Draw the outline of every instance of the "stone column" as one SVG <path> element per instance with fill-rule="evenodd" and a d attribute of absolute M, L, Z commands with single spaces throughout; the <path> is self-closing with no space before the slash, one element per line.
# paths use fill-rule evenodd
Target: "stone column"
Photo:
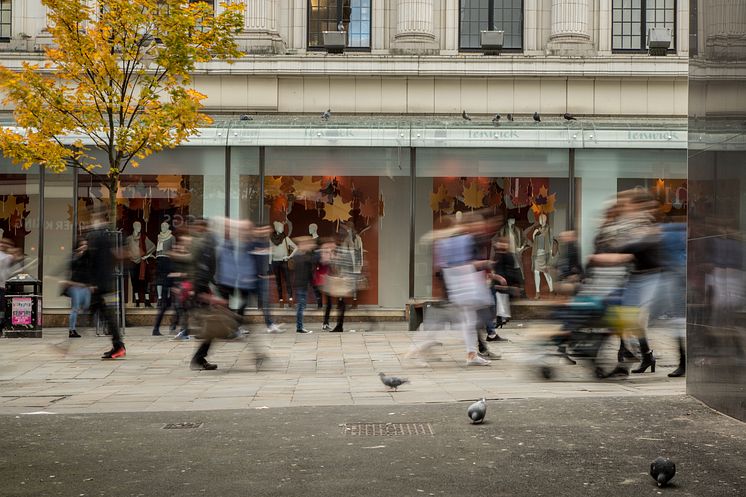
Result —
<path fill-rule="evenodd" d="M 705 16 L 705 48 L 707 57 L 714 60 L 724 61 L 729 60 L 746 60 L 746 11 L 746 3 L 741 0 L 707 0 L 705 8 L 700 8 L 699 12 Z"/>
<path fill-rule="evenodd" d="M 285 53 L 286 44 L 280 36 L 277 28 L 278 4 L 275 0 L 244 0 L 245 5 L 244 20 L 244 30 L 237 38 L 238 45 L 249 54 L 268 54 Z"/>
<path fill-rule="evenodd" d="M 433 0 L 399 0 L 398 5 L 397 31 L 392 46 L 392 53 L 425 55 L 439 53 L 436 38 L 434 34 Z"/>
<path fill-rule="evenodd" d="M 551 55 L 578 56 L 586 56 L 593 55 L 594 49 L 590 33 L 591 21 L 591 15 L 590 0 L 552 0 L 551 7 L 551 25 L 550 36 L 546 51 Z"/>

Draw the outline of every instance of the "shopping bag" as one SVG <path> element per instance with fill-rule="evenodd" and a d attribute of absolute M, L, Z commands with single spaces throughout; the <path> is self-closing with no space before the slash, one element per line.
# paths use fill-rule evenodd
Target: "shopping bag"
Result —
<path fill-rule="evenodd" d="M 354 287 L 355 279 L 347 276 L 338 276 L 326 275 L 324 282 L 324 292 L 333 297 L 344 297 L 351 296 L 354 291 Z"/>
<path fill-rule="evenodd" d="M 455 305 L 466 306 L 480 307 L 492 305 L 492 297 L 486 282 L 486 275 L 484 271 L 477 272 L 472 264 L 443 269 L 443 275 L 448 292 L 448 297 Z"/>

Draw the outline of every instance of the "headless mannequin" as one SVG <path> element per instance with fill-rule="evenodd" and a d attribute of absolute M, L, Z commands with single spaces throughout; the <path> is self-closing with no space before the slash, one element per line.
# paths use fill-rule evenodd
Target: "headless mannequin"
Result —
<path fill-rule="evenodd" d="M 352 222 L 347 225 L 347 236 L 344 242 L 344 248 L 350 251 L 352 258 L 352 273 L 356 275 L 361 275 L 364 262 L 364 252 L 362 239 Z M 355 288 L 353 292 L 353 302 L 356 303 L 357 299 L 357 289 Z"/>
<path fill-rule="evenodd" d="M 156 248 L 156 265 L 157 277 L 156 286 L 159 303 L 163 297 L 164 284 L 165 286 L 168 291 L 167 276 L 170 272 L 170 260 L 169 253 L 172 249 L 174 241 L 170 227 L 166 221 L 161 224 L 161 230 L 158 236 Z"/>
<path fill-rule="evenodd" d="M 131 265 L 130 272 L 133 294 L 133 298 L 138 308 L 143 298 L 146 307 L 151 307 L 149 294 L 147 293 L 148 281 L 147 260 L 153 257 L 156 246 L 141 230 L 141 222 L 135 221 L 132 226 L 132 233 L 128 238 L 127 246 L 129 250 Z"/>
<path fill-rule="evenodd" d="M 536 228 L 530 226 L 529 230 L 533 229 L 531 238 L 532 254 L 532 268 L 534 272 L 535 289 L 536 289 L 535 299 L 539 300 L 540 294 L 541 274 L 544 274 L 550 292 L 553 292 L 553 281 L 549 273 L 553 242 L 550 229 L 547 225 L 547 217 L 544 213 L 539 215 L 539 226 Z"/>
<path fill-rule="evenodd" d="M 292 286 L 290 283 L 290 275 L 287 261 L 294 255 L 297 250 L 297 246 L 284 232 L 284 223 L 277 221 L 273 222 L 274 232 L 270 237 L 270 262 L 277 286 L 279 303 L 283 305 L 283 281 L 288 292 L 288 302 L 292 304 L 293 300 L 292 293 Z"/>

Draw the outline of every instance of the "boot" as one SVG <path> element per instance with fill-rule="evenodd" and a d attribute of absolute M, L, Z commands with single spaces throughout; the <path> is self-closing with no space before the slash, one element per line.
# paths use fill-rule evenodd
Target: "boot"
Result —
<path fill-rule="evenodd" d="M 645 373 L 649 366 L 651 369 L 651 373 L 654 373 L 655 371 L 656 360 L 653 354 L 652 350 L 645 353 L 644 352 L 642 362 L 638 368 L 631 371 L 631 372 L 636 374 Z"/>
<path fill-rule="evenodd" d="M 686 353 L 684 345 L 684 341 L 681 337 L 679 340 L 679 347 L 680 359 L 678 368 L 672 372 L 667 375 L 670 377 L 680 377 L 685 376 L 686 368 Z"/>

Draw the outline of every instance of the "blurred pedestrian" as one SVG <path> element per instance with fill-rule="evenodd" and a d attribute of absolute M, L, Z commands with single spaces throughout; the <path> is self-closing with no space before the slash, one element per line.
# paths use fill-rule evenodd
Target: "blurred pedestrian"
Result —
<path fill-rule="evenodd" d="M 661 250 L 663 270 L 661 287 L 663 291 L 661 293 L 662 311 L 667 317 L 671 318 L 671 322 L 675 329 L 679 352 L 679 363 L 677 369 L 667 375 L 671 377 L 680 377 L 685 375 L 686 367 L 685 334 L 686 328 L 684 320 L 686 313 L 686 245 L 687 227 L 685 222 L 661 223 Z"/>
<path fill-rule="evenodd" d="M 88 280 L 90 260 L 88 250 L 88 241 L 84 238 L 79 238 L 77 247 L 70 258 L 68 279 L 60 283 L 64 287 L 63 294 L 67 296 L 71 299 L 71 308 L 69 316 L 69 338 L 79 338 L 80 336 L 77 331 L 77 319 L 79 314 L 85 311 L 90 307 L 91 299 L 91 293 Z"/>
<path fill-rule="evenodd" d="M 87 278 L 91 288 L 91 311 L 98 314 L 103 321 L 112 340 L 112 348 L 102 355 L 102 359 L 113 359 L 125 357 L 126 353 L 125 345 L 120 334 L 119 323 L 106 302 L 105 295 L 114 290 L 114 269 L 115 263 L 122 254 L 115 253 L 107 223 L 105 214 L 103 210 L 97 210 L 92 215 L 91 229 L 87 235 L 89 261 L 89 272 Z"/>
<path fill-rule="evenodd" d="M 509 244 L 507 238 L 501 237 L 494 241 L 494 249 L 491 264 L 491 292 L 495 298 L 497 327 L 500 328 L 511 319 L 510 300 L 514 294 L 519 294 L 523 279 L 520 273 L 520 268 L 516 263 L 513 253 L 509 249 Z M 499 341 L 503 340 L 493 327 L 493 332 L 487 335 L 487 341 Z"/>
<path fill-rule="evenodd" d="M 353 272 L 353 253 L 344 245 L 344 235 L 340 235 L 332 244 L 328 244 L 325 248 L 330 253 L 329 271 L 325 278 L 325 291 L 327 295 L 327 301 L 323 320 L 324 328 L 332 332 L 343 332 L 346 307 L 345 298 L 352 296 L 355 291 L 355 276 Z M 337 302 L 337 321 L 334 328 L 329 329 L 329 319 L 333 301 Z"/>
<path fill-rule="evenodd" d="M 214 283 L 217 268 L 216 237 L 208 228 L 207 220 L 199 219 L 195 221 L 194 238 L 192 242 L 193 277 L 194 295 L 194 305 L 196 312 L 205 311 L 215 300 L 210 285 Z M 213 370 L 217 369 L 217 365 L 206 361 L 213 338 L 207 336 L 196 350 L 189 366 L 193 369 Z"/>
<path fill-rule="evenodd" d="M 279 325 L 274 323 L 270 312 L 269 297 L 269 281 L 274 277 L 270 271 L 270 238 L 271 228 L 267 226 L 254 226 L 251 230 L 251 234 L 249 246 L 249 252 L 253 259 L 253 265 L 256 270 L 256 284 L 254 292 L 256 296 L 257 306 L 262 312 L 263 317 L 267 333 L 282 333 L 283 331 Z M 249 290 L 249 294 L 253 293 Z"/>

